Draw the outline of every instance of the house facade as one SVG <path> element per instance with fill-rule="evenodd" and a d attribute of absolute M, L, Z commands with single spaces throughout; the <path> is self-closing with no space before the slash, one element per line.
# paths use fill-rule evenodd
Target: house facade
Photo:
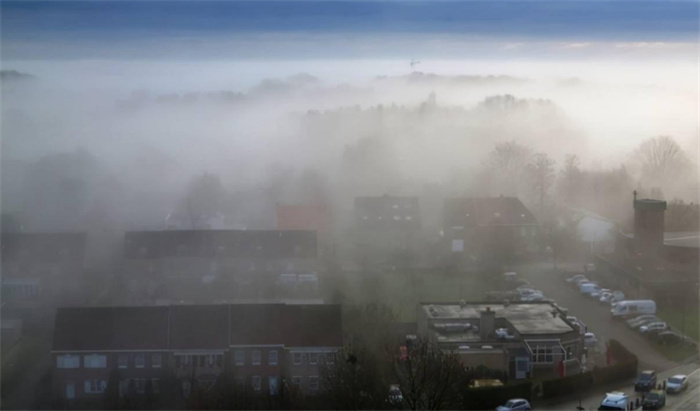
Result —
<path fill-rule="evenodd" d="M 360 265 L 367 266 L 376 266 L 409 267 L 420 263 L 422 246 L 421 229 L 421 217 L 418 197 L 393 196 L 385 195 L 376 197 L 357 197 L 354 204 L 356 227 L 356 238 L 355 243 L 356 257 Z"/>
<path fill-rule="evenodd" d="M 540 250 L 540 227 L 534 216 L 517 197 L 492 197 L 490 198 L 445 198 L 443 217 L 444 250 L 452 264 L 459 265 L 472 261 L 488 261 L 511 262 Z"/>
<path fill-rule="evenodd" d="M 318 390 L 323 367 L 335 365 L 335 355 L 343 345 L 341 311 L 338 305 L 224 304 L 218 305 L 181 305 L 173 306 L 60 308 L 56 316 L 52 353 L 53 361 L 53 398 L 78 406 L 100 402 L 111 384 L 118 384 L 120 396 L 142 397 L 148 392 L 158 397 L 164 381 L 174 382 L 181 397 L 187 400 L 195 386 L 204 388 L 211 387 L 224 372 L 230 373 L 240 387 L 254 394 L 276 396 L 284 389 L 293 389 L 312 394 Z"/>

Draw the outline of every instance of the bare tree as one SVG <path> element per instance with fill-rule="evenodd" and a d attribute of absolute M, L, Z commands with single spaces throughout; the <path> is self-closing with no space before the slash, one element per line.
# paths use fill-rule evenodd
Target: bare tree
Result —
<path fill-rule="evenodd" d="M 405 356 L 399 355 L 395 356 L 393 364 L 393 375 L 402 392 L 404 405 L 410 410 L 437 410 L 449 408 L 461 408 L 461 390 L 466 384 L 466 374 L 464 369 L 455 354 L 442 350 L 433 342 L 427 339 L 423 339 L 414 343 L 408 349 Z"/>
<path fill-rule="evenodd" d="M 651 181 L 656 184 L 660 183 L 667 182 L 669 178 L 676 178 L 678 173 L 685 171 L 688 166 L 688 160 L 685 154 L 681 148 L 673 138 L 669 136 L 659 136 L 648 139 L 641 143 L 635 152 L 635 156 L 640 165 L 641 169 L 642 177 Z"/>
<path fill-rule="evenodd" d="M 532 185 L 531 187 L 538 197 L 540 207 L 540 211 L 543 216 L 544 212 L 544 205 L 546 197 L 555 180 L 555 173 L 554 166 L 556 162 L 545 153 L 538 153 L 533 156 L 532 160 L 527 166 L 527 173 L 530 179 Z"/>
<path fill-rule="evenodd" d="M 487 157 L 483 164 L 485 168 L 485 177 L 499 192 L 493 194 L 518 195 L 524 172 L 531 159 L 532 151 L 529 147 L 519 144 L 514 141 L 507 141 L 509 142 L 498 143 Z"/>
<path fill-rule="evenodd" d="M 568 154 L 565 159 L 563 168 L 560 174 L 560 178 L 558 186 L 558 191 L 563 198 L 570 204 L 576 203 L 578 193 L 583 189 L 582 185 L 583 181 L 583 174 L 580 168 L 581 163 L 579 157 L 575 154 Z"/>

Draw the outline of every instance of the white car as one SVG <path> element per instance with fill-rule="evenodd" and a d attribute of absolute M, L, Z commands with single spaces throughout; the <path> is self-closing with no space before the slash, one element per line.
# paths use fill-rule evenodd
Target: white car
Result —
<path fill-rule="evenodd" d="M 544 295 L 540 292 L 538 291 L 524 296 L 522 296 L 520 300 L 526 302 L 540 301 L 544 301 L 545 299 Z"/>
<path fill-rule="evenodd" d="M 578 279 L 574 281 L 573 280 L 573 284 L 575 284 L 578 288 L 583 283 L 590 282 L 590 280 L 585 277 L 583 277 Z"/>
<path fill-rule="evenodd" d="M 658 332 L 665 331 L 668 329 L 668 325 L 664 322 L 653 322 L 646 325 L 641 326 L 639 329 L 640 332 L 644 334 Z"/>
<path fill-rule="evenodd" d="M 593 346 L 597 345 L 597 339 L 594 333 L 588 332 L 584 334 L 584 342 L 586 346 Z"/>
<path fill-rule="evenodd" d="M 531 409 L 530 403 L 526 399 L 522 399 L 518 398 L 519 399 L 512 399 L 507 401 L 505 405 L 497 407 L 496 410 L 499 411 L 530 411 Z"/>
<path fill-rule="evenodd" d="M 666 393 L 675 393 L 683 391 L 688 388 L 688 377 L 685 375 L 675 375 L 668 378 L 666 385 Z"/>
<path fill-rule="evenodd" d="M 605 303 L 610 302 L 613 296 L 611 292 L 602 292 L 598 299 L 601 303 Z"/>
<path fill-rule="evenodd" d="M 598 289 L 600 290 L 591 293 L 590 296 L 594 298 L 599 299 L 602 294 L 605 293 L 609 293 L 612 291 L 609 289 L 602 288 L 604 289 Z"/>
<path fill-rule="evenodd" d="M 578 274 L 571 277 L 566 280 L 568 283 L 572 283 L 580 279 L 584 279 L 586 278 L 585 275 L 581 274 Z"/>
<path fill-rule="evenodd" d="M 627 320 L 627 324 L 632 328 L 636 328 L 642 325 L 645 325 L 645 322 L 656 322 L 661 321 L 655 315 L 649 314 L 645 314 L 647 315 L 641 315 L 637 317 Z"/>

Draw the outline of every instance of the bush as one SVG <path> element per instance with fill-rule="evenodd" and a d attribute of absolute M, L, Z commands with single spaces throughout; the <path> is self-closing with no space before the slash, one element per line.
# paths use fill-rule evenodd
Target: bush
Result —
<path fill-rule="evenodd" d="M 579 374 L 550 380 L 545 380 L 542 384 L 543 398 L 552 398 L 569 394 L 578 390 L 584 390 L 593 386 L 594 382 L 593 374 L 589 372 Z"/>

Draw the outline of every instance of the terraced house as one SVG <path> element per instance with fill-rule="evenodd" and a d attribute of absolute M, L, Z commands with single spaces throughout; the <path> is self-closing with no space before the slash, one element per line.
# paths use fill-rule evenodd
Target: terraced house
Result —
<path fill-rule="evenodd" d="M 142 396 L 149 392 L 158 397 L 163 380 L 175 381 L 180 396 L 187 398 L 195 384 L 200 387 L 210 387 L 225 372 L 229 372 L 241 388 L 262 395 L 279 395 L 283 389 L 293 389 L 312 394 L 318 390 L 322 368 L 335 365 L 335 355 L 342 347 L 342 323 L 340 305 L 233 304 L 229 305 L 185 305 L 179 306 L 62 308 L 57 311 L 52 353 L 54 370 L 53 385 L 54 397 L 74 405 L 95 403 L 101 399 L 110 384 L 118 384 L 120 396 Z"/>

